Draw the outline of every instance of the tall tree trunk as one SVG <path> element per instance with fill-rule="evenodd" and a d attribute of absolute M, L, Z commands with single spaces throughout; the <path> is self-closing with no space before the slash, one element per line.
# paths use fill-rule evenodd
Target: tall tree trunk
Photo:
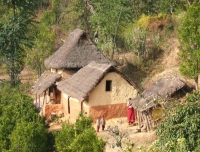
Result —
<path fill-rule="evenodd" d="M 198 83 L 198 76 L 194 78 L 195 82 L 195 89 L 198 91 L 199 90 Z"/>
<path fill-rule="evenodd" d="M 113 60 L 115 51 L 116 45 L 116 37 L 118 30 L 120 20 L 122 12 L 122 9 L 124 8 L 121 7 L 118 18 L 116 25 L 114 36 L 113 41 L 112 53 L 111 57 Z"/>
<path fill-rule="evenodd" d="M 90 35 L 89 27 L 88 18 L 87 5 L 88 5 L 87 2 L 88 4 L 87 0 L 84 0 L 84 20 L 85 30 L 88 35 Z"/>
<path fill-rule="evenodd" d="M 9 71 L 10 69 L 10 77 L 11 85 L 14 86 L 16 85 L 16 81 L 15 76 L 16 78 L 15 74 L 16 76 L 15 67 L 15 43 L 13 38 L 12 38 L 12 42 L 11 43 L 12 47 L 10 56 L 10 60 L 11 64 L 10 62 L 11 65 Z M 13 24 L 14 26 L 15 19 L 15 9 L 16 11 L 15 5 L 15 1 L 12 0 L 13 17 L 14 19 L 13 22 L 12 20 Z M 15 37 L 15 33 L 11 35 L 13 36 L 12 37 Z"/>

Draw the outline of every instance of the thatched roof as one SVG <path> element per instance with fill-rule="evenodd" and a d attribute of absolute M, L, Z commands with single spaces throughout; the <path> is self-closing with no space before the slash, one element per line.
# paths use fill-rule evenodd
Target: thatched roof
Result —
<path fill-rule="evenodd" d="M 176 91 L 184 87 L 185 85 L 185 83 L 178 78 L 174 76 L 167 76 L 169 77 L 162 78 L 153 84 L 148 88 L 144 90 L 141 94 L 136 97 L 132 99 L 132 101 L 134 108 L 140 111 L 143 111 L 148 109 L 156 105 L 155 101 L 161 99 L 165 99 L 172 96 Z"/>
<path fill-rule="evenodd" d="M 35 94 L 40 94 L 42 93 L 48 88 L 57 80 L 62 77 L 60 76 L 62 75 L 56 74 L 58 73 L 53 73 L 49 71 L 45 71 L 36 82 L 33 88 L 32 92 Z"/>
<path fill-rule="evenodd" d="M 73 31 L 68 38 L 60 48 L 52 55 L 48 58 L 46 59 L 44 63 L 47 68 L 54 68 L 58 69 L 65 68 L 81 68 L 87 65 L 91 62 L 94 61 L 98 63 L 105 64 L 110 64 L 114 65 L 114 63 L 112 62 L 104 56 L 102 52 L 100 52 L 87 35 L 83 30 L 77 29 Z"/>
<path fill-rule="evenodd" d="M 120 73 L 116 68 L 111 65 L 105 64 L 99 64 L 93 61 L 88 65 L 81 69 L 76 73 L 69 78 L 60 82 L 57 83 L 57 88 L 66 94 L 81 101 L 82 101 L 88 97 L 90 92 L 91 92 L 105 75 L 107 73 L 112 70 L 117 71 Z M 128 81 L 127 78 L 126 80 Z M 131 83 L 130 81 L 129 83 Z"/>

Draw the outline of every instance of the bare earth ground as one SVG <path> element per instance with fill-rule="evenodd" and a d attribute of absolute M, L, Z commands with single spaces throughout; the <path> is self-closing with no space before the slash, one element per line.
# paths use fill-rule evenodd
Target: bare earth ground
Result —
<path fill-rule="evenodd" d="M 128 140 L 129 140 L 133 143 L 134 143 L 133 151 L 135 152 L 139 151 L 139 147 L 142 147 L 143 150 L 146 150 L 156 139 L 155 133 L 154 131 L 148 132 L 137 132 L 138 125 L 131 125 L 130 127 L 126 121 L 127 120 L 124 116 L 123 118 L 118 118 L 107 120 L 106 121 L 106 126 L 104 131 L 101 130 L 101 127 L 99 132 L 97 132 L 97 136 L 101 138 L 106 142 L 106 146 L 105 147 L 104 152 L 121 152 L 119 148 L 118 147 L 114 147 L 114 149 L 112 146 L 116 141 L 110 134 L 108 130 L 107 131 L 108 126 L 118 126 L 120 132 L 127 132 L 128 134 Z M 49 131 L 61 130 L 61 125 L 57 123 L 51 123 L 50 126 Z M 96 130 L 96 124 L 93 124 L 93 126 Z M 128 145 L 124 144 L 123 147 L 125 147 Z M 123 138 L 123 142 L 125 139 L 126 138 Z"/>
<path fill-rule="evenodd" d="M 127 132 L 128 134 L 128 140 L 129 140 L 134 143 L 133 151 L 137 152 L 139 147 L 143 147 L 143 150 L 148 148 L 156 139 L 155 133 L 154 131 L 148 132 L 137 132 L 137 130 L 135 130 L 139 127 L 137 125 L 133 126 L 129 126 L 127 122 L 126 123 L 126 118 L 118 118 L 114 119 L 108 120 L 106 122 L 106 128 L 109 126 L 118 126 L 119 130 L 121 130 L 121 132 Z M 107 142 L 106 145 L 104 152 L 121 152 L 119 148 L 115 147 L 113 149 L 112 144 L 115 143 L 115 139 L 111 136 L 108 130 L 102 131 L 101 129 L 100 132 L 97 132 L 97 135 L 103 139 L 103 140 Z M 123 147 L 125 147 L 128 145 L 124 144 Z M 96 125 L 93 126 L 96 128 Z M 122 122 L 121 124 L 119 123 Z"/>

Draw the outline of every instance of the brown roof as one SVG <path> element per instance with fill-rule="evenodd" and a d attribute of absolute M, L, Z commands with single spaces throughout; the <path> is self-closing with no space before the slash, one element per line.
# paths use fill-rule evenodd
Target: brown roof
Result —
<path fill-rule="evenodd" d="M 61 76 L 59 74 L 50 72 L 51 71 L 45 71 L 36 82 L 33 88 L 32 92 L 35 94 L 40 94 L 42 93 L 54 83 L 57 79 L 61 78 Z"/>
<path fill-rule="evenodd" d="M 174 76 L 168 76 L 164 78 L 162 78 L 153 84 L 148 88 L 144 90 L 141 94 L 136 97 L 132 99 L 132 101 L 134 108 L 139 110 L 142 111 L 146 110 L 156 105 L 156 104 L 154 101 L 161 99 L 166 99 L 164 98 L 170 97 L 178 90 L 184 87 L 185 85 L 185 83 L 178 78 Z"/>
<path fill-rule="evenodd" d="M 114 63 L 112 62 L 104 56 L 102 52 L 100 52 L 96 46 L 95 46 L 91 40 L 83 30 L 77 29 L 73 31 L 68 38 L 60 48 L 52 55 L 48 58 L 46 59 L 44 63 L 47 68 L 54 68 L 58 69 L 63 68 L 81 68 L 87 65 L 94 60 L 95 62 L 105 64 L 110 64 L 114 65 Z"/>
<path fill-rule="evenodd" d="M 116 71 L 116 72 L 120 73 L 116 68 L 111 65 L 105 64 L 99 64 L 93 61 L 88 65 L 81 69 L 76 73 L 69 78 L 60 82 L 57 83 L 57 88 L 66 94 L 81 101 L 82 101 L 87 98 L 89 94 L 96 86 L 105 75 L 108 72 L 112 70 Z M 130 82 L 128 82 L 131 84 L 134 84 Z M 127 78 L 126 80 L 128 81 Z"/>

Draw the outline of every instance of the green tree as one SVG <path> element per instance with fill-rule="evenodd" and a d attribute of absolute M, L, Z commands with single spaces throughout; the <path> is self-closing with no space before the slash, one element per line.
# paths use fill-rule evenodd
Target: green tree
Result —
<path fill-rule="evenodd" d="M 53 51 L 55 46 L 55 41 L 56 37 L 55 33 L 56 33 L 53 26 L 55 24 L 56 20 L 56 16 L 54 12 L 50 10 L 46 10 L 48 11 L 43 12 L 38 24 L 37 23 L 36 36 L 34 46 L 33 45 L 32 51 L 27 50 L 26 54 L 27 54 L 26 60 L 26 64 L 34 70 L 36 70 L 39 76 L 43 73 L 45 69 L 44 64 L 44 60 L 51 55 Z"/>
<path fill-rule="evenodd" d="M 129 6 L 129 4 L 130 4 L 128 0 L 103 0 L 105 1 L 92 0 L 92 4 L 94 5 L 94 10 L 95 14 L 90 16 L 89 22 L 90 22 L 91 29 L 91 33 L 95 33 L 97 30 L 99 35 L 98 40 L 98 46 L 104 51 L 110 50 L 112 51 L 110 54 L 112 58 L 117 47 L 116 44 L 117 37 L 118 33 L 118 29 L 126 23 L 123 22 L 130 22 L 132 21 L 131 10 Z"/>
<path fill-rule="evenodd" d="M 22 70 L 24 65 L 25 49 L 30 48 L 31 48 L 32 44 L 32 35 L 34 35 L 33 31 L 32 30 L 30 35 L 29 33 L 30 33 L 29 29 L 31 25 L 33 25 L 35 15 L 35 11 L 37 7 L 38 0 L 29 1 L 25 0 L 14 0 L 10 1 L 6 0 L 2 0 L 1 2 L 0 0 L 0 5 L 2 6 L 3 10 L 0 15 L 4 20 L 0 22 L 0 54 L 5 61 L 7 68 L 7 73 L 8 73 L 10 77 L 10 81 L 13 86 L 18 82 L 18 76 L 21 71 Z"/>
<path fill-rule="evenodd" d="M 182 9 L 186 7 L 184 5 L 187 5 L 185 4 L 186 2 L 187 1 L 177 0 L 161 0 L 159 1 L 155 1 L 154 5 L 153 3 L 154 7 L 154 8 L 157 14 L 160 13 L 170 14 L 173 15 L 173 13 L 178 9 Z"/>
<path fill-rule="evenodd" d="M 189 78 L 193 78 L 195 80 L 196 84 L 196 88 L 198 91 L 198 78 L 200 71 L 200 17 L 199 19 L 200 13 L 200 5 L 199 3 L 195 3 L 189 7 L 187 11 L 182 20 L 181 27 L 179 31 L 179 36 L 181 53 L 180 58 L 181 58 L 180 69 L 181 74 Z"/>
<path fill-rule="evenodd" d="M 188 151 L 192 151 L 196 152 L 200 150 L 198 145 L 200 144 L 200 139 L 199 141 L 200 135 L 200 118 L 199 120 L 200 112 L 200 108 L 199 110 L 200 104 L 200 96 L 199 92 L 194 92 L 194 93 L 187 96 L 186 98 L 186 102 L 183 104 L 181 106 L 179 102 L 174 102 L 167 111 L 165 120 L 160 124 L 156 130 L 157 140 L 156 144 L 155 144 L 153 149 L 157 151 L 172 151 L 177 152 Z M 154 151 L 151 148 L 150 151 Z"/>
<path fill-rule="evenodd" d="M 39 122 L 41 121 L 28 122 L 24 121 L 20 121 L 19 123 L 18 121 L 14 129 L 9 137 L 11 143 L 10 148 L 11 151 L 20 152 L 43 152 L 47 151 L 47 130 L 42 123 Z"/>
<path fill-rule="evenodd" d="M 72 124 L 66 123 L 68 124 L 63 124 L 63 126 L 62 130 L 55 135 L 55 141 L 56 148 L 58 151 L 69 152 L 77 152 L 75 151 L 84 152 L 88 151 L 97 152 L 103 152 L 103 149 L 105 145 L 105 142 L 101 139 L 99 139 L 92 125 L 92 119 L 91 117 L 87 117 L 83 114 L 85 113 L 80 113 L 78 118 L 77 119 L 75 124 L 74 125 Z"/>
<path fill-rule="evenodd" d="M 47 134 L 48 136 L 47 129 L 45 124 L 45 120 L 43 117 L 39 116 L 38 111 L 33 103 L 33 99 L 22 92 L 20 88 L 13 88 L 7 84 L 3 85 L 1 83 L 0 90 L 0 151 L 4 151 L 8 150 L 15 151 L 22 151 L 26 152 L 33 151 L 39 151 L 43 152 L 47 151 L 48 146 L 47 139 Z"/>
<path fill-rule="evenodd" d="M 139 25 L 133 25 L 129 27 L 128 27 L 124 30 L 124 34 L 125 38 L 124 39 L 126 48 L 136 54 L 139 58 L 144 59 L 145 59 L 147 53 L 146 42 L 147 32 L 148 32 L 146 28 L 144 28 Z"/>

